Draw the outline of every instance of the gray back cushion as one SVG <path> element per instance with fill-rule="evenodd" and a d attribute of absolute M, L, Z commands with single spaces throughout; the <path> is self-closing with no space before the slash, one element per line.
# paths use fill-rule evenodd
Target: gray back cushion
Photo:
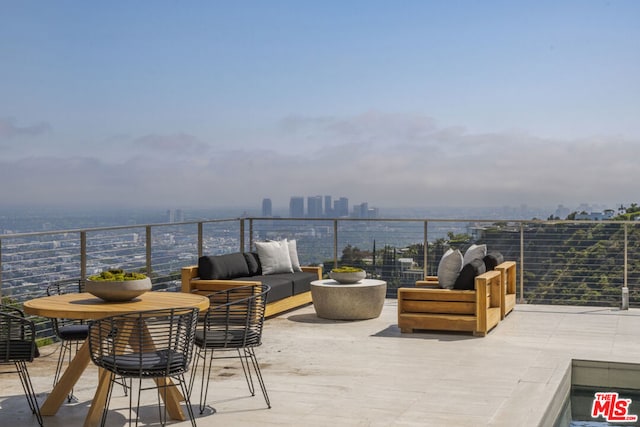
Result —
<path fill-rule="evenodd" d="M 439 262 L 437 273 L 439 285 L 441 288 L 448 289 L 453 289 L 456 280 L 463 266 L 463 256 L 459 250 L 448 249 Z"/>
<path fill-rule="evenodd" d="M 204 256 L 199 258 L 198 263 L 198 275 L 200 279 L 209 280 L 223 280 L 249 276 L 249 269 L 244 255 L 240 252 L 236 253 L 214 256 Z"/>
<path fill-rule="evenodd" d="M 256 252 L 245 252 L 244 254 L 247 264 L 250 276 L 262 275 L 262 271 L 258 255 Z"/>

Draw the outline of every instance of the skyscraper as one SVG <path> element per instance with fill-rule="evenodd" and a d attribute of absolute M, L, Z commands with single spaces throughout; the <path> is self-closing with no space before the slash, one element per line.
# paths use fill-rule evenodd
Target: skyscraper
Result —
<path fill-rule="evenodd" d="M 333 211 L 332 196 L 328 195 L 324 195 L 324 216 L 327 217 L 332 217 L 333 215 Z"/>
<path fill-rule="evenodd" d="M 322 217 L 322 196 L 311 196 L 307 198 L 307 207 L 308 217 L 313 218 L 317 218 Z"/>
<path fill-rule="evenodd" d="M 304 218 L 304 197 L 295 196 L 290 198 L 289 215 L 292 218 Z"/>
<path fill-rule="evenodd" d="M 349 211 L 348 198 L 344 197 L 340 197 L 339 199 L 334 202 L 334 216 L 339 217 L 345 217 L 349 216 Z"/>
<path fill-rule="evenodd" d="M 368 204 L 367 202 L 363 202 L 362 204 L 361 202 L 359 209 L 359 213 L 358 217 L 363 218 L 368 218 Z"/>
<path fill-rule="evenodd" d="M 265 217 L 271 217 L 272 215 L 272 202 L 270 198 L 264 198 L 262 202 L 262 216 Z"/>

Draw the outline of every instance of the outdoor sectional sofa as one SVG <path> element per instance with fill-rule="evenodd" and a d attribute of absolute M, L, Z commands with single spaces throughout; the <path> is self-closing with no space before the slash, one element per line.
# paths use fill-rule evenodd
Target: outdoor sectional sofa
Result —
<path fill-rule="evenodd" d="M 312 281 L 322 279 L 322 267 L 301 266 L 292 272 L 285 272 L 269 274 L 263 274 L 262 264 L 257 252 L 238 252 L 229 254 L 213 256 L 203 256 L 199 258 L 198 265 L 183 267 L 181 276 L 183 292 L 194 292 L 205 295 L 233 287 L 263 283 L 269 285 L 271 289 L 268 295 L 265 316 L 269 317 L 312 302 L 310 287 Z"/>

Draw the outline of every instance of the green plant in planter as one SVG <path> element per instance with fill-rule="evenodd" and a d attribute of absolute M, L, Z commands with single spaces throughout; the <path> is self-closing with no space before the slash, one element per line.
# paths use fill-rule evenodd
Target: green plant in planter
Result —
<path fill-rule="evenodd" d="M 361 268 L 349 266 L 345 266 L 341 267 L 335 268 L 331 270 L 332 272 L 341 273 L 349 273 L 360 272 L 364 270 Z"/>
<path fill-rule="evenodd" d="M 142 273 L 126 272 L 121 269 L 110 269 L 99 274 L 90 276 L 85 284 L 85 291 L 95 296 L 109 302 L 114 302 L 127 301 L 152 290 L 152 284 L 150 278 Z"/>
<path fill-rule="evenodd" d="M 95 275 L 89 276 L 89 280 L 94 281 L 121 281 L 138 280 L 148 278 L 145 274 L 141 273 L 131 272 L 126 272 L 121 269 L 109 269 L 111 270 L 104 271 L 99 274 Z"/>
<path fill-rule="evenodd" d="M 349 266 L 345 266 L 333 269 L 329 273 L 329 277 L 334 280 L 342 284 L 350 284 L 357 283 L 366 278 L 366 272 L 361 268 Z"/>

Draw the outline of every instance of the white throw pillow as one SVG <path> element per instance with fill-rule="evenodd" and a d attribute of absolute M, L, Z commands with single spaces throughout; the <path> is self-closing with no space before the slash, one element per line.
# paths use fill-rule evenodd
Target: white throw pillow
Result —
<path fill-rule="evenodd" d="M 255 244 L 262 269 L 262 273 L 265 275 L 281 273 L 289 273 L 293 272 L 291 260 L 289 253 L 289 247 L 286 239 L 281 241 L 257 242 Z"/>
<path fill-rule="evenodd" d="M 298 272 L 302 271 L 301 268 L 297 252 L 297 245 L 296 240 L 288 240 L 288 248 L 293 272 Z"/>
<path fill-rule="evenodd" d="M 468 264 L 475 259 L 482 259 L 486 256 L 487 252 L 487 248 L 486 244 L 479 245 L 473 244 L 466 250 L 463 260 L 464 265 Z"/>
<path fill-rule="evenodd" d="M 450 248 L 450 249 L 446 251 L 439 263 L 437 274 L 438 278 L 439 286 L 446 289 L 453 289 L 456 280 L 463 266 L 463 255 L 458 249 L 454 250 Z"/>

